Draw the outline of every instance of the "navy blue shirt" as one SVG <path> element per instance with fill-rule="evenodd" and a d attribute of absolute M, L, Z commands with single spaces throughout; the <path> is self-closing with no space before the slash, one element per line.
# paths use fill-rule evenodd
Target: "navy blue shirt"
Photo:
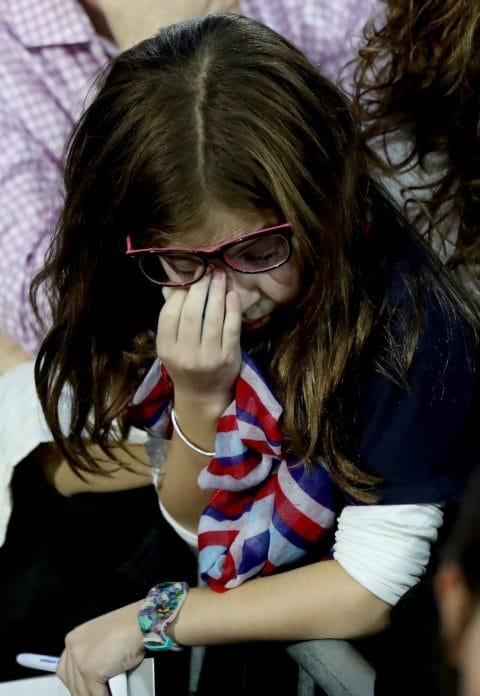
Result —
<path fill-rule="evenodd" d="M 464 319 L 438 299 L 438 282 L 432 269 L 427 285 L 424 311 L 418 344 L 407 377 L 408 386 L 404 388 L 388 377 L 377 372 L 367 380 L 362 396 L 361 409 L 365 426 L 359 448 L 360 460 L 359 465 L 364 471 L 382 476 L 383 480 L 378 489 L 379 503 L 390 504 L 413 503 L 444 503 L 460 497 L 471 474 L 480 465 L 480 421 L 478 417 L 478 387 L 474 381 L 473 366 L 472 330 Z M 406 288 L 405 275 L 412 272 L 412 255 L 421 263 L 422 249 L 408 245 L 405 258 L 397 260 L 391 267 L 392 275 L 390 302 L 397 309 L 392 332 L 398 340 L 402 340 L 402 317 L 412 310 L 412 299 Z"/>

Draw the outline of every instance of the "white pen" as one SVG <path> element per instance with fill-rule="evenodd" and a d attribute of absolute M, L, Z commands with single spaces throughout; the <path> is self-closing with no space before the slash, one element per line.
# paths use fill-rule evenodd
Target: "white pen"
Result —
<path fill-rule="evenodd" d="M 33 653 L 21 653 L 16 656 L 16 661 L 18 664 L 29 668 L 42 670 L 51 672 L 55 672 L 60 658 L 52 656 Z"/>
<path fill-rule="evenodd" d="M 55 672 L 60 658 L 58 657 L 33 653 L 21 653 L 16 655 L 16 662 L 25 667 L 51 672 Z M 126 694 L 126 674 L 123 672 L 107 680 L 112 696 L 121 695 Z"/>

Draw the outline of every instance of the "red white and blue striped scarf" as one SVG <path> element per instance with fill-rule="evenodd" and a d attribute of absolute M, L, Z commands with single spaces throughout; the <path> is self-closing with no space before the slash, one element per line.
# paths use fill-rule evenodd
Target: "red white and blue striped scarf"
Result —
<path fill-rule="evenodd" d="M 215 456 L 199 474 L 198 482 L 201 489 L 212 489 L 213 493 L 200 519 L 198 532 L 200 578 L 218 592 L 230 589 L 257 575 L 273 573 L 279 568 L 296 562 L 322 540 L 326 540 L 335 519 L 332 482 L 320 460 L 310 467 L 283 453 L 280 420 L 282 409 L 252 359 L 244 352 L 241 370 L 235 386 L 235 398 L 219 420 L 215 445 Z M 173 385 L 163 365 L 157 359 L 137 391 L 129 410 L 130 419 L 136 425 L 143 428 L 154 438 L 170 438 L 172 430 L 170 415 L 173 392 Z"/>

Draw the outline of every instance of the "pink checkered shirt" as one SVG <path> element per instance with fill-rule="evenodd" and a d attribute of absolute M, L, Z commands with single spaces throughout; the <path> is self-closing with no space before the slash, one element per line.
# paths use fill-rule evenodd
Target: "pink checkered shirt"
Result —
<path fill-rule="evenodd" d="M 82 110 L 88 87 L 108 58 L 105 45 L 96 35 L 88 18 L 76 0 L 0 0 L 0 315 L 0 330 L 13 338 L 28 350 L 35 352 L 39 341 L 38 331 L 28 299 L 30 280 L 42 265 L 61 206 L 62 198 L 58 169 L 68 135 Z"/>
<path fill-rule="evenodd" d="M 62 204 L 62 188 L 59 175 L 59 165 L 69 133 L 92 92 L 93 80 L 115 50 L 96 34 L 78 0 L 0 0 L 0 332 L 7 334 L 32 353 L 37 350 L 40 336 L 28 299 L 31 278 L 42 265 Z M 340 69 L 354 54 L 364 24 L 376 0 L 240 0 L 241 11 L 271 26 L 301 48 L 330 79 L 336 80 Z"/>
<path fill-rule="evenodd" d="M 266 24 L 284 36 L 303 51 L 319 68 L 323 74 L 333 82 L 339 82 L 347 94 L 351 92 L 353 66 L 349 66 L 345 71 L 341 69 L 355 57 L 362 35 L 363 27 L 373 12 L 378 10 L 379 0 L 240 0 L 239 4 L 242 12 Z"/>

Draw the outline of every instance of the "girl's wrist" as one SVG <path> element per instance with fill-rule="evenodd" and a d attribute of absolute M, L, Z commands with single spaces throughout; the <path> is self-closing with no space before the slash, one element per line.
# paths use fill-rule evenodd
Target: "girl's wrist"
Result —
<path fill-rule="evenodd" d="M 198 636 L 189 631 L 188 618 L 191 613 L 192 606 L 194 606 L 199 594 L 204 592 L 206 588 L 196 588 L 190 588 L 184 600 L 180 609 L 173 620 L 165 627 L 165 633 L 176 643 L 180 645 L 189 646 L 200 644 Z"/>
<path fill-rule="evenodd" d="M 174 431 L 182 442 L 191 450 L 200 455 L 211 458 L 215 456 L 215 450 L 206 450 L 200 447 L 189 439 L 182 430 L 178 424 L 176 416 L 175 410 L 176 409 L 172 408 L 171 413 L 171 419 Z"/>
<path fill-rule="evenodd" d="M 200 456 L 212 458 L 215 454 L 215 447 L 216 433 L 218 418 L 214 418 L 206 420 L 203 418 L 199 410 L 197 420 L 191 417 L 183 417 L 179 415 L 176 408 L 172 408 L 171 417 L 174 433 L 183 447 Z"/>
<path fill-rule="evenodd" d="M 185 448 L 189 449 L 191 453 L 195 452 L 199 459 L 212 458 L 215 454 L 215 447 L 217 428 L 220 418 L 232 400 L 225 396 L 219 399 L 207 396 L 203 398 L 189 399 L 175 391 L 174 402 L 171 415 L 174 429 L 176 436 Z"/>
<path fill-rule="evenodd" d="M 189 588 L 187 583 L 182 581 L 164 582 L 153 586 L 137 612 L 138 625 L 142 633 L 144 647 L 152 651 L 181 650 L 183 646 L 179 645 L 169 631 L 170 624 L 174 622 L 187 597 Z"/>
<path fill-rule="evenodd" d="M 219 419 L 231 402 L 233 398 L 233 394 L 203 394 L 187 395 L 175 389 L 174 406 L 179 422 L 187 424 L 191 421 L 198 423 L 201 419 L 203 427 L 211 426 L 215 430 Z"/>

